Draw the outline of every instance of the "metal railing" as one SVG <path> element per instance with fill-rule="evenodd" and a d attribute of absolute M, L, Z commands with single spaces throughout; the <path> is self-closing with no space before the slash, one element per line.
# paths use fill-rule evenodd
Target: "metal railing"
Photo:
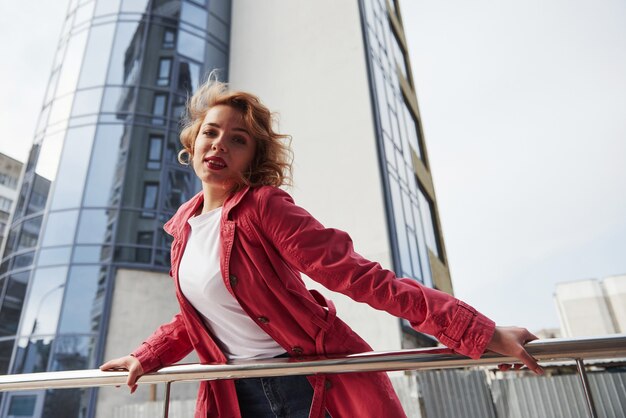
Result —
<path fill-rule="evenodd" d="M 474 360 L 454 354 L 452 350 L 445 348 L 428 348 L 383 352 L 369 352 L 344 356 L 293 358 L 279 358 L 256 361 L 234 361 L 224 365 L 206 365 L 194 364 L 170 366 L 141 377 L 137 384 L 145 384 L 166 383 L 164 417 L 168 417 L 170 384 L 174 382 L 301 375 L 329 374 L 374 371 L 424 370 L 481 366 L 492 366 L 497 364 L 515 362 L 514 358 L 501 356 L 495 353 L 487 353 L 478 360 Z M 538 340 L 527 344 L 527 351 L 540 362 L 574 360 L 582 386 L 589 417 L 598 418 L 587 377 L 584 360 L 617 359 L 626 358 L 626 334 L 592 338 Z M 86 370 L 22 374 L 0 376 L 0 391 L 12 391 L 125 385 L 127 371 L 104 371 L 96 370 Z"/>

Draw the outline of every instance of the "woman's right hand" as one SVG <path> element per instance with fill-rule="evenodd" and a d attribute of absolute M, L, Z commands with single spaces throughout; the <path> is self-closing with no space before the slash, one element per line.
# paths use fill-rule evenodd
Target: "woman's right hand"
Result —
<path fill-rule="evenodd" d="M 100 366 L 100 371 L 123 370 L 128 370 L 129 373 L 126 384 L 129 386 L 131 395 L 137 388 L 136 380 L 145 373 L 139 361 L 136 357 L 129 355 L 111 360 Z"/>

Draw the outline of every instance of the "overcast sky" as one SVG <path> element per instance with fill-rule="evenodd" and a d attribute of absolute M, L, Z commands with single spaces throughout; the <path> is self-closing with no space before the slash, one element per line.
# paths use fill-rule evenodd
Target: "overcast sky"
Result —
<path fill-rule="evenodd" d="M 626 2 L 619 0 L 436 1 L 402 0 L 402 11 L 451 271 L 456 294 L 502 324 L 520 324 L 535 330 L 559 325 L 552 297 L 556 282 L 602 277 L 626 273 L 626 23 Z M 26 0 L 18 2 L 0 1 L 0 57 L 0 151 L 24 162 L 29 150 L 65 13 L 66 3 Z"/>

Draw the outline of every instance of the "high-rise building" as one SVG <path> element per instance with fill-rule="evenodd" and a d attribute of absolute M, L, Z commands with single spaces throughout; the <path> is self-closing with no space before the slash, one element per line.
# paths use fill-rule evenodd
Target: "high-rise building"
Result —
<path fill-rule="evenodd" d="M 374 0 L 298 2 L 287 1 L 219 0 L 71 0 L 4 252 L 0 280 L 0 374 L 93 368 L 102 360 L 126 354 L 178 309 L 168 271 L 169 238 L 160 228 L 180 204 L 200 188 L 190 169 L 177 164 L 179 120 L 187 96 L 211 69 L 218 68 L 233 87 L 252 91 L 281 116 L 280 131 L 292 134 L 295 157 L 295 186 L 291 191 L 297 201 L 327 225 L 349 231 L 359 252 L 404 276 L 451 293 L 452 287 L 398 1 Z M 125 403 L 155 400 L 154 391 L 140 391 L 130 400 L 118 392 L 75 389 L 9 393 L 2 398 L 2 417 L 19 410 L 25 416 L 64 417 L 105 416 Z M 341 295 L 332 295 L 342 316 L 378 350 L 433 344 L 433 340 L 416 332 L 396 318 L 349 301 Z"/>
<path fill-rule="evenodd" d="M 561 325 L 561 334 L 565 337 L 586 337 L 626 332 L 626 275 L 606 277 L 600 280 L 590 279 L 566 282 L 557 284 L 554 296 Z"/>

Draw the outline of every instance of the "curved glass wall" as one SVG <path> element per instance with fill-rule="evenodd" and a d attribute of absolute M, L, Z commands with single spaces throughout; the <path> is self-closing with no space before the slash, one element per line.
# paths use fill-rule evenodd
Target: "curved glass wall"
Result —
<path fill-rule="evenodd" d="M 379 0 L 361 0 L 364 36 L 366 40 L 366 50 L 374 107 L 383 183 L 387 199 L 395 271 L 405 277 L 411 277 L 431 287 L 433 286 L 428 252 L 428 248 L 436 254 L 438 250 L 436 246 L 430 246 L 431 242 L 430 237 L 434 237 L 433 226 L 433 219 L 415 172 L 412 154 L 425 161 L 425 154 L 422 149 L 420 135 L 419 122 L 404 97 L 400 86 L 399 73 L 407 80 L 409 73 L 405 55 L 390 25 L 387 4 L 393 5 L 393 1 Z"/>
<path fill-rule="evenodd" d="M 177 207 L 199 189 L 192 170 L 177 163 L 179 122 L 188 95 L 211 69 L 218 68 L 227 76 L 230 21 L 230 1 L 218 0 L 71 0 L 66 17 L 13 219 L 0 265 L 0 374 L 93 368 L 100 359 L 110 286 L 115 269 L 119 267 L 169 271 L 169 239 L 162 231 L 163 222 L 172 216 Z M 42 416 L 88 416 L 92 414 L 93 401 L 89 391 L 48 391 L 42 402 Z"/>

